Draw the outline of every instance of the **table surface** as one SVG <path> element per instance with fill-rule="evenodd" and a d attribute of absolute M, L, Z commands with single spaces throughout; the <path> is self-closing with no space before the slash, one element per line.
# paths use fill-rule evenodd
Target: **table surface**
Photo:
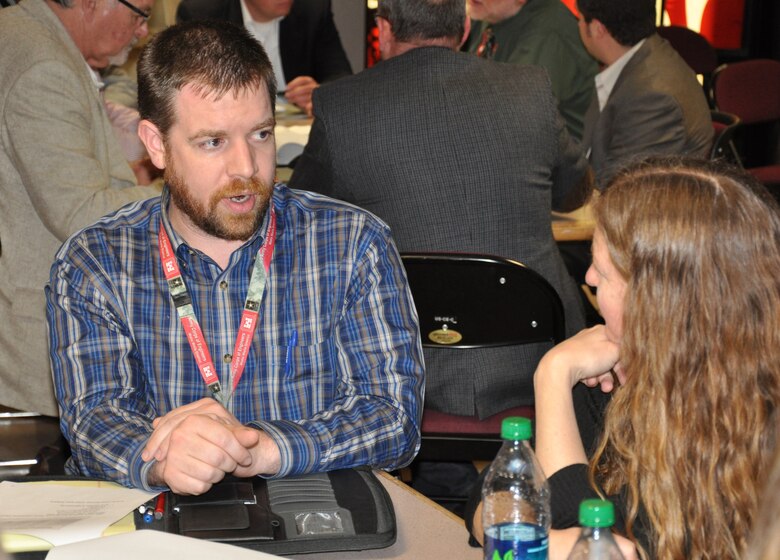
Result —
<path fill-rule="evenodd" d="M 592 240 L 595 224 L 590 204 L 586 205 L 570 213 L 564 213 L 552 212 L 552 224 L 553 236 L 556 241 L 588 241 Z"/>
<path fill-rule="evenodd" d="M 461 560 L 481 560 L 482 550 L 468 545 L 468 536 L 463 520 L 385 472 L 374 471 L 390 496 L 395 510 L 397 530 L 397 538 L 392 546 L 380 549 L 360 551 L 304 554 L 283 557 L 296 560 L 358 560 L 389 559 L 415 560 L 427 558 L 451 558 Z M 12 560 L 41 560 L 46 557 L 47 551 L 36 551 L 9 555 Z"/>

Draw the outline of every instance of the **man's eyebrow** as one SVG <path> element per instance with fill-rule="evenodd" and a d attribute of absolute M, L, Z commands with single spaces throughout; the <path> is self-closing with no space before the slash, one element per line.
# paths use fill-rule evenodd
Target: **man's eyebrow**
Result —
<path fill-rule="evenodd" d="M 275 127 L 277 123 L 275 118 L 276 117 L 272 116 L 267 119 L 259 123 L 258 123 L 256 127 L 254 127 L 255 131 L 257 129 L 269 127 Z"/>
<path fill-rule="evenodd" d="M 207 129 L 201 129 L 189 137 L 188 136 L 188 141 L 192 142 L 202 138 L 220 138 L 228 135 L 227 131 L 214 129 L 211 130 Z M 256 124 L 251 130 L 253 131 L 269 127 L 274 127 L 276 124 L 276 120 L 273 116 Z"/>
<path fill-rule="evenodd" d="M 192 142 L 204 138 L 213 138 L 224 137 L 228 132 L 221 130 L 215 130 L 201 129 L 192 135 L 188 137 L 188 141 Z"/>

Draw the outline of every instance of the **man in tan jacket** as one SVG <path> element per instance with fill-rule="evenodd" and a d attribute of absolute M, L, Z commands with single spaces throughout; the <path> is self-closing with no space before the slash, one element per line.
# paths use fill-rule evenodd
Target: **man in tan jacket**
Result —
<path fill-rule="evenodd" d="M 0 10 L 0 33 L 4 45 L 0 52 L 0 190 L 0 399 L 2 405 L 56 416 L 46 339 L 44 289 L 55 251 L 70 234 L 124 204 L 158 195 L 158 188 L 138 186 L 111 128 L 92 69 L 105 67 L 148 33 L 146 21 L 154 0 L 22 0 L 18 5 Z"/>

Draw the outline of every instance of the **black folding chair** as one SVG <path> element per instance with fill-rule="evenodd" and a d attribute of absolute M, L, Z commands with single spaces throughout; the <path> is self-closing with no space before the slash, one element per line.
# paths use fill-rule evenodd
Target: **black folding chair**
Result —
<path fill-rule="evenodd" d="M 539 274 L 518 262 L 505 258 L 488 255 L 441 253 L 402 253 L 402 257 L 419 317 L 423 345 L 427 347 L 471 349 L 525 344 L 548 341 L 557 343 L 565 339 L 565 321 L 562 303 L 555 289 Z M 463 416 L 447 414 L 426 408 L 423 415 L 421 448 L 417 459 L 440 461 L 465 461 L 492 460 L 501 444 L 500 425 L 504 416 L 515 415 L 533 417 L 533 407 L 515 407 L 481 420 L 475 416 Z"/>
<path fill-rule="evenodd" d="M 736 115 L 726 112 L 711 110 L 711 116 L 713 127 L 713 142 L 710 154 L 710 160 L 722 159 L 739 167 L 742 166 L 739 155 L 733 143 L 734 135 L 738 129 L 741 121 Z"/>

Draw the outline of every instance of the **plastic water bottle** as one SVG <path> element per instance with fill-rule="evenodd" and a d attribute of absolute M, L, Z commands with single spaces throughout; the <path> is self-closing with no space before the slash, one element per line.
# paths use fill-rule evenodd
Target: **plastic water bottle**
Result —
<path fill-rule="evenodd" d="M 614 523 L 614 505 L 609 501 L 594 499 L 582 500 L 579 511 L 579 522 L 582 527 L 582 531 L 567 560 L 623 560 L 624 558 L 611 532 L 611 528 Z"/>
<path fill-rule="evenodd" d="M 527 418 L 509 417 L 503 420 L 501 434 L 504 443 L 488 470 L 482 489 L 483 506 L 482 517 L 484 532 L 484 560 L 546 560 L 548 556 L 549 530 L 551 524 L 549 487 L 529 443 L 532 433 L 531 421 Z"/>

